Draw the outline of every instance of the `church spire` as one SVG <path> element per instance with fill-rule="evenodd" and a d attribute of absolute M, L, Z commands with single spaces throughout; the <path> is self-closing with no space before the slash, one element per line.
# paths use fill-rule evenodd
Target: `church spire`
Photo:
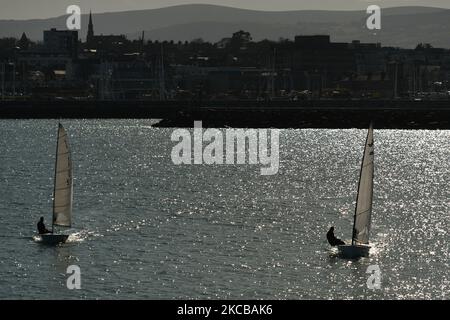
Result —
<path fill-rule="evenodd" d="M 88 30 L 86 42 L 89 43 L 93 40 L 94 35 L 94 31 L 92 19 L 92 14 L 90 10 L 89 19 Z"/>
<path fill-rule="evenodd" d="M 29 45 L 30 42 L 25 33 L 26 32 L 23 32 L 20 40 L 19 41 L 19 47 L 22 49 L 26 49 L 24 50 L 28 49 Z"/>

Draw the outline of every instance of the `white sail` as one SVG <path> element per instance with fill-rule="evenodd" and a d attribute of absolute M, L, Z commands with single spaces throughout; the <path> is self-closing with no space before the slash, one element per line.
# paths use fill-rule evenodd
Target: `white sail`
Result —
<path fill-rule="evenodd" d="M 61 226 L 70 227 L 71 225 L 72 204 L 73 192 L 72 164 L 70 150 L 68 142 L 68 136 L 65 130 L 61 124 L 59 124 L 58 132 L 57 147 L 55 170 L 54 189 L 53 216 L 53 225 L 57 225 Z"/>
<path fill-rule="evenodd" d="M 369 234 L 371 222 L 372 201 L 373 195 L 374 158 L 373 126 L 371 124 L 368 132 L 362 161 L 356 206 L 353 231 L 352 244 L 369 244 Z"/>

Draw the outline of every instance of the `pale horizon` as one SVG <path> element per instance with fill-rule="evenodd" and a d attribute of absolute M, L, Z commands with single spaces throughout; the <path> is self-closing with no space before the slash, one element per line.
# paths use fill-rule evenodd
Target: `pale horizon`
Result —
<path fill-rule="evenodd" d="M 385 0 L 379 1 L 357 0 L 344 0 L 340 1 L 332 0 L 318 0 L 314 1 L 296 0 L 280 0 L 274 5 L 273 0 L 261 0 L 256 3 L 250 0 L 212 0 L 200 1 L 178 0 L 158 0 L 154 1 L 136 0 L 132 0 L 125 2 L 118 0 L 80 0 L 76 2 L 69 0 L 38 0 L 31 2 L 27 0 L 21 0 L 11 1 L 0 0 L 0 5 L 2 9 L 0 13 L 0 20 L 20 20 L 43 19 L 58 17 L 66 15 L 66 8 L 70 5 L 75 4 L 80 6 L 83 14 L 91 12 L 95 14 L 130 11 L 157 9 L 186 5 L 214 5 L 258 11 L 284 11 L 307 10 L 336 11 L 347 11 L 364 10 L 368 5 L 375 4 L 379 5 L 383 8 L 396 7 L 409 7 L 413 6 L 426 7 L 432 7 L 450 9 L 450 2 L 446 0 L 433 0 L 429 1 L 417 0 Z M 25 6 L 29 10 L 22 10 Z"/>

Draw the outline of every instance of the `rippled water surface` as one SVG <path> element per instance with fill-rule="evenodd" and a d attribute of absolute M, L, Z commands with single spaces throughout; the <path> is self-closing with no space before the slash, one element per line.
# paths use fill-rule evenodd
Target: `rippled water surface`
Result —
<path fill-rule="evenodd" d="M 280 135 L 280 169 L 276 176 L 260 176 L 260 165 L 173 165 L 170 156 L 174 143 L 169 139 L 173 129 L 153 128 L 150 120 L 68 120 L 63 122 L 70 135 L 74 166 L 74 193 L 73 230 L 69 243 L 56 247 L 45 246 L 33 240 L 37 220 L 42 215 L 51 222 L 55 145 L 57 122 L 52 120 L 2 121 L 0 125 L 0 298 L 67 298 L 108 299 L 125 298 L 280 299 L 378 298 L 385 299 L 449 299 L 450 147 L 450 131 L 375 130 L 376 170 L 371 239 L 373 247 L 370 257 L 352 261 L 337 258 L 326 242 L 325 234 L 330 225 L 335 225 L 337 236 L 350 239 L 359 170 L 366 130 L 281 130 Z M 81 267 L 82 290 L 66 289 L 67 267 L 73 263 Z M 366 271 L 369 265 L 379 265 L 382 275 L 381 290 L 368 290 Z"/>

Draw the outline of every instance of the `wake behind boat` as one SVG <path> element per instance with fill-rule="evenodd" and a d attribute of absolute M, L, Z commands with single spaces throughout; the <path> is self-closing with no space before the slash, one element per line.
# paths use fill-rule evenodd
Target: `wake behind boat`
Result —
<path fill-rule="evenodd" d="M 370 248 L 369 243 L 369 234 L 371 222 L 371 218 L 373 195 L 374 160 L 374 151 L 373 126 L 371 122 L 368 132 L 361 166 L 360 174 L 354 219 L 352 239 L 352 245 L 338 245 L 339 255 L 344 258 L 351 259 L 355 259 L 361 257 L 368 257 Z"/>
<path fill-rule="evenodd" d="M 40 234 L 41 242 L 45 244 L 53 245 L 66 242 L 69 236 L 65 234 L 55 234 L 55 226 L 67 227 L 71 227 L 72 206 L 73 196 L 73 175 L 71 155 L 68 140 L 68 136 L 63 126 L 59 124 L 58 130 L 56 154 L 55 167 L 54 186 L 53 209 L 52 228 L 50 233 Z"/>

